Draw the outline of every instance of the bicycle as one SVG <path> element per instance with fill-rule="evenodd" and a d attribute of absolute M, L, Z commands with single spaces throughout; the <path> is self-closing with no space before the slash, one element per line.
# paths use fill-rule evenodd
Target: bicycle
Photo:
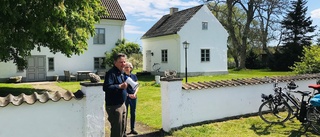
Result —
<path fill-rule="evenodd" d="M 309 108 L 307 112 L 307 120 L 309 123 L 309 127 L 310 125 L 313 129 L 313 131 L 314 131 L 318 134 L 320 134 L 320 107 L 319 103 L 315 104 L 311 101 L 310 100 L 311 99 L 312 100 L 313 99 L 311 98 L 309 99 L 310 103 L 311 102 Z M 320 90 L 320 86 L 318 82 L 316 83 L 318 84 L 312 84 L 307 87 L 312 88 L 313 88 L 313 96 L 311 97 L 317 96 L 319 96 L 319 92 L 317 93 L 315 93 L 316 89 L 318 91 Z"/>
<path fill-rule="evenodd" d="M 283 123 L 286 121 L 295 117 L 301 122 L 305 122 L 306 121 L 305 117 L 306 113 L 307 102 L 303 99 L 307 96 L 312 93 L 308 91 L 298 91 L 292 90 L 296 88 L 288 88 L 291 89 L 286 91 L 288 92 L 284 92 L 284 88 L 278 86 L 278 84 L 277 79 L 274 84 L 274 95 L 271 94 L 268 96 L 264 94 L 261 95 L 262 99 L 262 103 L 259 108 L 259 115 L 261 119 L 267 123 L 272 124 L 276 124 Z M 302 98 L 300 102 L 293 94 L 289 92 L 293 92 L 301 94 Z M 289 105 L 290 102 L 293 106 Z M 289 116 L 293 115 L 293 117 Z"/>
<path fill-rule="evenodd" d="M 291 86 L 288 84 L 287 88 L 286 92 L 282 91 L 286 88 L 279 87 L 276 79 L 274 86 L 274 91 L 275 91 L 274 95 L 270 94 L 268 96 L 264 94 L 261 95 L 263 102 L 259 108 L 259 115 L 261 119 L 267 123 L 272 124 L 281 124 L 289 120 L 291 115 L 295 115 L 292 118 L 296 117 L 300 121 L 304 127 L 306 132 L 310 125 L 316 133 L 320 134 L 320 110 L 316 107 L 309 104 L 310 99 L 315 95 L 315 90 L 320 90 L 320 85 L 317 86 L 311 85 L 307 86 L 314 89 L 314 92 L 306 91 L 295 91 L 294 89 L 299 86 Z M 293 92 L 301 94 L 302 98 L 300 102 L 293 94 L 289 92 Z M 309 97 L 308 102 L 304 100 L 307 95 Z M 289 105 L 291 102 L 293 106 Z"/>

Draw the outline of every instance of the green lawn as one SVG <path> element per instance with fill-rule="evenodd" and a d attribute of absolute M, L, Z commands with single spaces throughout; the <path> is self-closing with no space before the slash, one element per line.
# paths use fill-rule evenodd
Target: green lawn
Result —
<path fill-rule="evenodd" d="M 279 137 L 283 136 L 301 136 L 301 133 L 298 131 L 300 127 L 300 123 L 294 119 L 294 122 L 287 122 L 283 125 L 269 125 L 265 123 L 258 117 L 250 117 L 248 118 L 241 118 L 239 119 L 200 125 L 196 126 L 186 127 L 176 131 L 172 131 L 172 136 L 187 136 L 191 137 L 206 136 L 225 137 L 242 136 L 246 137 L 265 136 L 273 137 L 275 136 Z M 137 112 L 137 121 L 141 122 L 149 126 L 159 130 L 161 129 L 161 96 L 160 89 L 159 85 L 154 85 L 154 76 L 139 76 L 139 81 L 140 85 L 138 97 Z M 229 71 L 229 74 L 225 75 L 208 76 L 192 77 L 188 77 L 188 82 L 209 81 L 232 79 L 243 78 L 261 77 L 270 76 L 268 77 L 274 76 L 295 75 L 291 72 L 273 72 L 266 70 L 246 70 L 244 71 Z M 61 82 L 57 85 L 74 92 L 81 88 L 80 87 L 79 82 Z M 8 84 L 0 83 L 0 91 L 4 87 L 14 90 L 16 84 Z M 314 136 L 311 132 L 307 132 L 305 135 L 309 137 Z M 29 89 L 31 87 L 22 87 Z"/>
<path fill-rule="evenodd" d="M 32 85 L 22 84 L 12 84 L 4 83 L 0 83 L 0 97 L 3 97 L 8 95 L 9 94 L 15 95 L 16 96 L 22 94 L 20 93 L 24 93 L 28 95 L 33 94 L 35 92 L 41 93 L 44 91 L 42 90 L 38 90 L 33 88 Z"/>

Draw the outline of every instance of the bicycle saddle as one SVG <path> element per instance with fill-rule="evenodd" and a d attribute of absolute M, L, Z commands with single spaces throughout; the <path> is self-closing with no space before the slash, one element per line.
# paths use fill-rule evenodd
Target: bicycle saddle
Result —
<path fill-rule="evenodd" d="M 320 84 L 312 84 L 308 85 L 309 88 L 318 89 L 316 90 L 320 89 Z"/>

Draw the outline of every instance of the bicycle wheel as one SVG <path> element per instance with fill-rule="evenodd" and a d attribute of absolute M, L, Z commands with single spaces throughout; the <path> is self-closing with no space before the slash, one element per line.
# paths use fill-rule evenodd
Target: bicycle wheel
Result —
<path fill-rule="evenodd" d="M 320 112 L 316 107 L 312 107 L 308 109 L 307 114 L 307 119 L 309 123 L 310 121 L 310 125 L 313 129 L 313 131 L 320 135 Z"/>
<path fill-rule="evenodd" d="M 262 103 L 260 107 L 259 108 L 259 115 L 261 119 L 267 123 L 272 124 L 276 124 L 283 123 L 289 119 L 291 115 L 291 112 L 288 105 L 283 103 L 276 103 L 272 100 L 268 100 L 268 101 Z"/>

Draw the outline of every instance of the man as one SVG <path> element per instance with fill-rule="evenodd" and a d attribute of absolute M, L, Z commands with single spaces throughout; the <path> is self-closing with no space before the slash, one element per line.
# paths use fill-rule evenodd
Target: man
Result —
<path fill-rule="evenodd" d="M 105 95 L 106 109 L 108 116 L 108 121 L 110 122 L 111 126 L 111 137 L 121 137 L 126 136 L 125 132 L 126 122 L 126 109 L 125 102 L 127 97 L 127 93 L 126 89 L 128 85 L 127 84 L 124 80 L 123 69 L 125 67 L 126 63 L 126 55 L 121 53 L 119 53 L 114 56 L 114 66 L 106 73 L 103 88 L 104 92 L 105 90 Z"/>

